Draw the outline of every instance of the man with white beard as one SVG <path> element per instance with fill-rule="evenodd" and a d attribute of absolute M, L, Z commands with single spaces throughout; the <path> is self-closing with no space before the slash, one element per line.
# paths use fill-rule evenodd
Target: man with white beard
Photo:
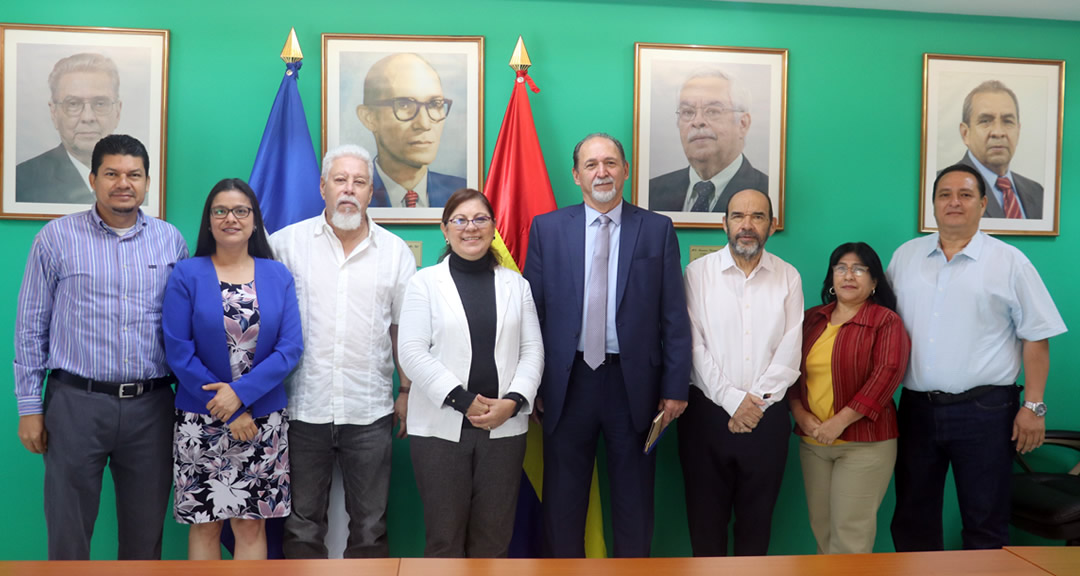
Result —
<path fill-rule="evenodd" d="M 344 557 L 388 557 L 387 514 L 391 461 L 392 426 L 400 422 L 398 438 L 406 435 L 407 394 L 411 383 L 398 367 L 401 384 L 396 403 L 393 398 L 393 374 L 397 360 L 397 325 L 406 286 L 416 269 L 415 259 L 403 240 L 371 221 L 366 211 L 373 193 L 371 153 L 356 145 L 342 145 L 327 152 L 323 160 L 320 190 L 326 204 L 325 213 L 284 228 L 269 237 L 275 256 L 293 272 L 303 327 L 305 352 L 298 367 L 287 382 L 293 512 L 285 522 L 284 552 L 287 558 L 326 558 L 327 513 L 334 462 L 338 463 L 342 473 L 349 532 Z"/>
<path fill-rule="evenodd" d="M 590 134 L 574 148 L 573 178 L 582 191 L 584 203 L 535 217 L 532 224 L 524 273 L 531 286 L 545 344 L 545 368 L 535 408 L 543 411 L 544 447 L 543 512 L 546 556 L 583 557 L 586 513 L 598 438 L 604 435 L 608 464 L 614 531 L 614 555 L 618 557 L 648 557 L 652 538 L 655 455 L 643 453 L 648 427 L 660 411 L 665 424 L 678 417 L 686 406 L 690 363 L 690 334 L 681 276 L 680 250 L 671 219 L 625 202 L 621 194 L 630 170 L 621 144 L 608 134 Z"/>
<path fill-rule="evenodd" d="M 802 348 L 803 295 L 800 276 L 794 267 L 763 249 L 776 226 L 769 198 L 762 191 L 747 189 L 734 194 L 725 208 L 727 247 L 690 263 L 685 272 L 686 296 L 691 324 L 693 365 L 689 403 L 679 426 L 679 451 L 683 470 L 691 545 L 694 556 L 727 556 L 729 518 L 735 513 L 734 555 L 767 555 L 774 507 L 781 485 L 791 429 L 785 391 L 799 376 Z"/>

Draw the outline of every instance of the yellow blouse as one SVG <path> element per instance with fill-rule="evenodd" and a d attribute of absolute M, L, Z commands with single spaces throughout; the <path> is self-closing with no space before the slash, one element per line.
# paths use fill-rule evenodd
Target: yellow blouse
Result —
<path fill-rule="evenodd" d="M 835 415 L 834 406 L 834 397 L 831 366 L 835 339 L 841 326 L 830 323 L 811 348 L 806 359 L 807 383 L 807 400 L 811 411 L 817 418 L 823 422 Z M 815 445 L 824 445 L 808 436 L 804 436 L 802 440 Z M 845 441 L 837 439 L 832 445 L 844 443 Z"/>

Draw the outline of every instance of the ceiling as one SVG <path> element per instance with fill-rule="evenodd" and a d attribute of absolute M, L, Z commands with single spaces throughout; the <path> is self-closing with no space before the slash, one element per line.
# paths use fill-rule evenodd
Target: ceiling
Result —
<path fill-rule="evenodd" d="M 1080 0 L 837 0 L 715 0 L 718 1 L 800 5 L 921 12 L 1011 17 L 1080 21 Z"/>

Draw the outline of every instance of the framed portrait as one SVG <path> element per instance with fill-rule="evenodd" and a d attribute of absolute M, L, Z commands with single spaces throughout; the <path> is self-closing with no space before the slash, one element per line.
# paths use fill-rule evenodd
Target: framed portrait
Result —
<path fill-rule="evenodd" d="M 484 45 L 482 36 L 428 36 L 323 34 L 322 144 L 325 151 L 342 144 L 358 144 L 374 156 L 373 191 L 368 213 L 379 223 L 438 223 L 447 198 L 457 189 L 467 187 L 482 190 L 483 162 L 483 68 Z"/>
<path fill-rule="evenodd" d="M 146 146 L 149 158 L 147 192 L 142 208 L 149 216 L 165 217 L 165 165 L 169 30 L 0 24 L 0 124 L 3 141 L 0 147 L 1 219 L 49 219 L 87 209 L 96 199 L 88 181 L 93 148 L 99 139 L 113 133 L 132 135 Z"/>
<path fill-rule="evenodd" d="M 784 226 L 787 49 L 777 49 L 635 43 L 635 96 L 633 182 L 633 204 L 670 216 L 676 227 L 721 228 L 728 200 L 739 191 L 753 187 L 769 195 L 779 230 Z"/>
<path fill-rule="evenodd" d="M 982 175 L 986 193 L 986 208 L 980 226 L 983 231 L 996 234 L 1057 236 L 1059 232 L 1060 175 L 1064 90 L 1064 61 L 924 54 L 923 122 L 921 172 L 919 196 L 919 227 L 922 232 L 936 232 L 933 195 L 934 181 L 942 170 L 954 164 L 966 164 Z"/>

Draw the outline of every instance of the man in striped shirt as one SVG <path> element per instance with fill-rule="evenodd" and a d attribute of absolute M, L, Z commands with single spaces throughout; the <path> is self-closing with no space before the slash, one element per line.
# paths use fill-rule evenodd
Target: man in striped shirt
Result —
<path fill-rule="evenodd" d="M 163 292 L 174 263 L 188 256 L 186 243 L 175 227 L 141 212 L 149 179 L 149 158 L 143 143 L 127 135 L 110 135 L 99 141 L 93 150 L 89 180 L 97 201 L 91 209 L 48 222 L 34 239 L 20 292 L 16 321 L 15 389 L 19 412 L 19 438 L 30 452 L 44 455 L 45 475 L 44 497 L 49 559 L 88 560 L 91 536 L 97 515 L 104 467 L 108 463 L 115 484 L 119 538 L 118 559 L 160 559 L 163 522 L 171 485 L 173 395 L 164 353 L 161 323 Z M 42 381 L 48 381 L 42 401 Z"/>

